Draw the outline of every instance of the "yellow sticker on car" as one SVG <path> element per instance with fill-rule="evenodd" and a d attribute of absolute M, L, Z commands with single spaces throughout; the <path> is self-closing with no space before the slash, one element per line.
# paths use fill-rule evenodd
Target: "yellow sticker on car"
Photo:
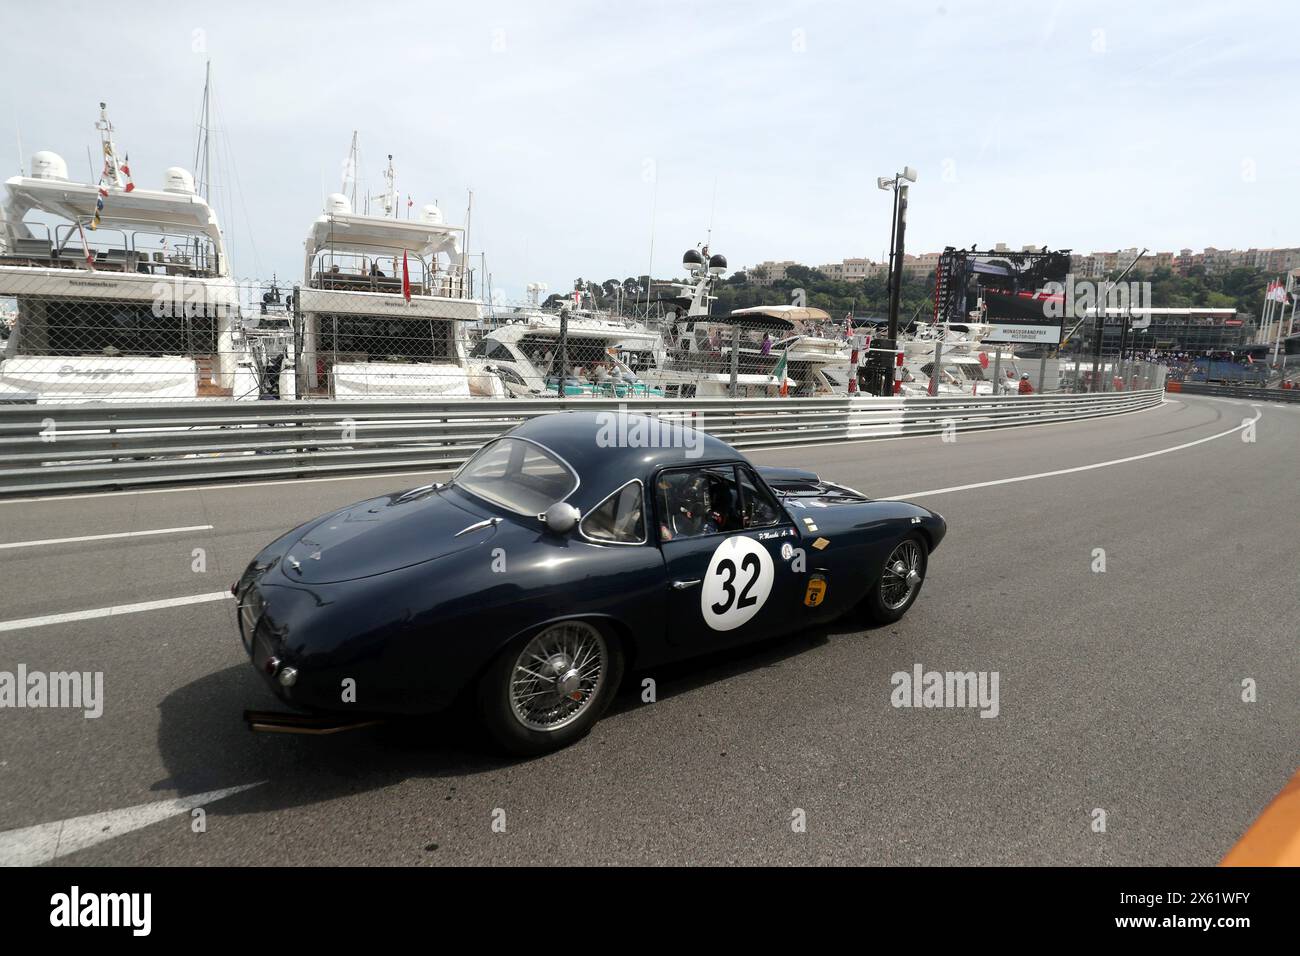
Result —
<path fill-rule="evenodd" d="M 827 590 L 827 583 L 825 578 L 820 575 L 816 575 L 809 579 L 804 599 L 805 605 L 809 607 L 816 607 L 823 603 Z"/>

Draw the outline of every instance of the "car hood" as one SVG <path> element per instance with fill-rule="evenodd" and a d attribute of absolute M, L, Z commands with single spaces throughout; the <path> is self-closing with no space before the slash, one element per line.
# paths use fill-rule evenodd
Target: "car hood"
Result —
<path fill-rule="evenodd" d="M 312 523 L 287 547 L 279 566 L 287 580 L 310 584 L 325 584 L 372 576 L 443 558 L 484 544 L 495 535 L 495 520 L 486 512 L 475 513 L 451 497 L 445 490 L 421 489 L 380 497 L 347 506 Z"/>

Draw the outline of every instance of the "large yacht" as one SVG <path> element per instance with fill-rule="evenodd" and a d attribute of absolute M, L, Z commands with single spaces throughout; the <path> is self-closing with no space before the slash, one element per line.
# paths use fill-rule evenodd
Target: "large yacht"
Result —
<path fill-rule="evenodd" d="M 0 359 L 0 401 L 43 403 L 257 397 L 257 382 L 242 350 L 238 296 L 215 212 L 196 191 L 192 174 L 179 166 L 166 169 L 161 189 L 135 188 L 125 154 L 119 154 L 105 105 L 101 103 L 99 129 L 104 166 L 98 183 L 72 182 L 65 159 L 50 150 L 34 153 L 27 174 L 8 178 L 0 211 L 0 300 L 11 300 L 15 314 Z"/>
<path fill-rule="evenodd" d="M 304 322 L 299 367 L 306 395 L 341 399 L 500 396 L 503 392 L 495 376 L 471 376 L 466 367 L 470 328 L 482 319 L 482 304 L 475 298 L 463 253 L 464 227 L 448 224 L 435 204 L 423 205 L 413 218 L 400 218 L 393 165 L 390 155 L 378 213 L 358 212 L 347 193 L 329 195 L 322 214 L 312 222 L 305 244 L 305 271 L 300 304 Z"/>

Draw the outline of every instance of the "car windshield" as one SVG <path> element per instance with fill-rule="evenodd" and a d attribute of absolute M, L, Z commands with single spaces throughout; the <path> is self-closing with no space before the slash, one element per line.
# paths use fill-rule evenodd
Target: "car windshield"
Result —
<path fill-rule="evenodd" d="M 485 446 L 460 469 L 452 480 L 454 485 L 490 502 L 518 514 L 535 515 L 542 513 L 553 504 L 566 498 L 578 486 L 578 477 L 566 463 L 539 445 L 519 439 L 506 437 Z"/>

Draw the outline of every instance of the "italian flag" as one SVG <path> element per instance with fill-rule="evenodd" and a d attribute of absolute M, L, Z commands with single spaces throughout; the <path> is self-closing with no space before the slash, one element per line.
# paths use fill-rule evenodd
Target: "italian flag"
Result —
<path fill-rule="evenodd" d="M 786 377 L 787 371 L 787 353 L 783 351 L 774 371 L 772 376 L 780 378 L 780 388 L 779 393 L 781 397 L 788 397 L 789 383 Z"/>

